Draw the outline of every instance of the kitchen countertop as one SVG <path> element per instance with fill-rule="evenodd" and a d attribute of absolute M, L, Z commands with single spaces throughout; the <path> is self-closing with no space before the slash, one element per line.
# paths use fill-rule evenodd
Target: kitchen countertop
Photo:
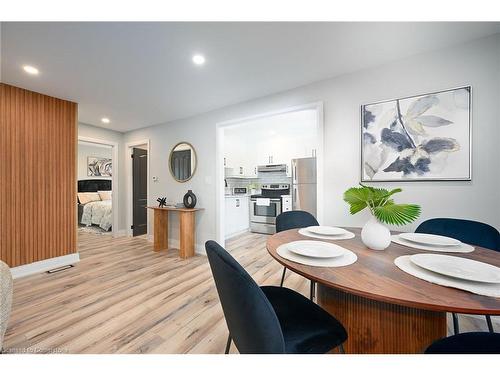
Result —
<path fill-rule="evenodd" d="M 248 197 L 246 198 L 250 197 L 250 194 L 225 194 L 225 198 L 243 198 Z"/>

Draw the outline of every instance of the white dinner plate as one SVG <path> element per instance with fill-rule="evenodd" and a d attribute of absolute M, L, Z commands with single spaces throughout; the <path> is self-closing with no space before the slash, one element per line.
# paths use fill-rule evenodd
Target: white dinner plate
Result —
<path fill-rule="evenodd" d="M 305 229 L 309 231 L 309 232 L 321 235 L 328 236 L 336 236 L 345 234 L 347 232 L 345 229 L 336 227 L 326 226 L 310 226 Z"/>
<path fill-rule="evenodd" d="M 447 255 L 435 254 L 415 254 L 410 257 L 411 262 L 418 266 L 433 272 L 452 277 L 464 280 L 488 283 L 500 283 L 500 268 L 489 264 L 465 258 Z"/>
<path fill-rule="evenodd" d="M 286 249 L 296 254 L 308 257 L 317 258 L 330 258 L 337 257 L 341 256 L 345 254 L 344 248 L 334 244 L 320 241 L 306 240 L 300 240 L 298 241 L 294 241 L 287 244 Z"/>
<path fill-rule="evenodd" d="M 437 235 L 422 233 L 400 233 L 399 236 L 404 239 L 409 241 L 427 245 L 436 246 L 456 246 L 461 245 L 461 241 L 448 237 Z"/>
<path fill-rule="evenodd" d="M 430 245 L 426 245 L 410 241 L 405 240 L 400 238 L 399 234 L 391 235 L 391 241 L 398 244 L 416 249 L 430 251 L 435 252 L 458 253 L 469 253 L 475 250 L 473 246 L 463 243 L 458 246 L 444 246 L 442 247 Z"/>
<path fill-rule="evenodd" d="M 354 233 L 347 231 L 344 234 L 336 236 L 328 236 L 316 234 L 309 231 L 305 228 L 300 228 L 302 229 L 299 229 L 298 233 L 304 236 L 312 238 L 316 238 L 330 241 L 334 241 L 350 239 L 355 237 Z"/>

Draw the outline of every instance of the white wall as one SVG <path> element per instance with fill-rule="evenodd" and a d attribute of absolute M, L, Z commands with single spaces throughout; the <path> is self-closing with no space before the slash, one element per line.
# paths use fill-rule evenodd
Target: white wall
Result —
<path fill-rule="evenodd" d="M 179 202 L 187 189 L 192 189 L 198 197 L 198 206 L 206 208 L 197 217 L 197 242 L 201 248 L 204 241 L 216 238 L 215 157 L 216 123 L 232 120 L 302 104 L 324 101 L 325 141 L 325 177 L 324 181 L 325 197 L 325 224 L 349 226 L 362 226 L 367 219 L 366 215 L 349 216 L 347 206 L 342 199 L 343 192 L 348 188 L 357 184 L 360 179 L 360 105 L 387 99 L 408 96 L 470 84 L 473 88 L 473 176 L 471 182 L 431 182 L 381 183 L 376 186 L 401 186 L 404 191 L 395 200 L 421 204 L 423 211 L 420 219 L 405 229 L 412 229 L 423 220 L 438 216 L 463 217 L 484 221 L 500 229 L 500 173 L 498 151 L 500 136 L 499 112 L 500 102 L 500 34 L 443 50 L 423 54 L 382 66 L 338 77 L 190 118 L 133 131 L 125 134 L 125 142 L 147 138 L 151 140 L 150 160 L 151 176 L 159 176 L 159 183 L 151 183 L 150 205 L 162 194 Z M 169 174 L 168 157 L 171 147 L 181 141 L 191 142 L 196 149 L 199 164 L 195 176 L 185 184 L 175 182 Z M 177 225 L 177 219 L 172 219 L 172 227 Z"/>
<path fill-rule="evenodd" d="M 88 176 L 88 164 L 87 157 L 96 157 L 112 159 L 112 147 L 107 147 L 98 145 L 94 145 L 90 143 L 78 142 L 78 166 L 77 170 L 78 174 L 78 180 L 94 179 L 95 178 L 111 180 L 113 177 L 103 177 L 105 176 L 98 177 L 92 176 Z"/>

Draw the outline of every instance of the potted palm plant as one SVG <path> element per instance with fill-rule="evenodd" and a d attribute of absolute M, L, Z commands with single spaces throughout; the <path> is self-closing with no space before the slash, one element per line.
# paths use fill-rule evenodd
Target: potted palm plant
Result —
<path fill-rule="evenodd" d="M 350 214 L 354 215 L 367 207 L 371 213 L 371 219 L 362 227 L 361 237 L 364 244 L 368 247 L 375 250 L 383 250 L 388 247 L 391 241 L 391 235 L 389 229 L 383 224 L 396 225 L 404 225 L 412 222 L 417 219 L 420 214 L 421 210 L 420 206 L 415 204 L 396 204 L 392 198 L 393 195 L 402 191 L 402 189 L 397 188 L 390 191 L 382 188 L 376 188 L 360 184 L 361 187 L 353 187 L 345 191 L 343 198 L 350 206 Z"/>

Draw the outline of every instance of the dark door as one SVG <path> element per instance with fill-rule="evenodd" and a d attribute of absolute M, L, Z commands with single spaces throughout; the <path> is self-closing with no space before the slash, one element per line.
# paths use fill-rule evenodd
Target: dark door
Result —
<path fill-rule="evenodd" d="M 139 148 L 133 148 L 133 152 L 132 156 L 133 160 L 133 223 L 132 228 L 134 236 L 142 235 L 147 233 L 147 155 L 147 151 Z"/>
<path fill-rule="evenodd" d="M 186 180 L 190 178 L 191 174 L 191 150 L 183 150 L 177 151 L 172 152 L 171 164 L 173 173 L 177 180 Z"/>

